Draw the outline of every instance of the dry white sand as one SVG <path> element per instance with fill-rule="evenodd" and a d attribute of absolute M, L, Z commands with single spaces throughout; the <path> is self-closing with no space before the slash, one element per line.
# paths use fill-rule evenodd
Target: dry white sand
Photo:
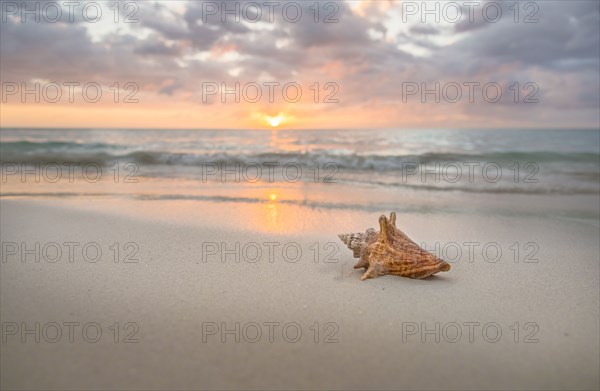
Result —
<path fill-rule="evenodd" d="M 1 346 L 1 385 L 3 389 L 557 389 L 599 389 L 599 226 L 570 220 L 458 215 L 399 215 L 399 226 L 419 243 L 480 242 L 472 260 L 466 252 L 450 271 L 424 281 L 390 276 L 360 282 L 350 251 L 343 248 L 334 233 L 365 229 L 376 224 L 378 214 L 352 215 L 345 211 L 307 211 L 298 218 L 309 219 L 322 229 L 284 235 L 236 230 L 214 218 L 196 225 L 179 223 L 176 219 L 131 218 L 117 211 L 103 213 L 23 200 L 2 200 L 1 205 L 1 235 L 3 243 L 43 244 L 80 242 L 72 264 L 65 253 L 57 263 L 35 262 L 31 254 L 24 263 L 4 247 L 0 281 L 0 313 L 4 339 Z M 229 249 L 255 242 L 264 250 L 267 242 L 279 242 L 272 263 L 266 250 L 255 263 L 247 261 L 255 255 L 248 246 L 247 258 L 230 255 L 223 264 L 214 256 L 202 263 L 202 243 L 226 243 Z M 114 262 L 111 243 L 136 242 L 138 263 Z M 522 248 L 528 241 L 538 244 L 537 263 L 515 262 L 511 244 L 519 241 L 521 258 L 531 251 Z M 103 257 L 94 264 L 81 259 L 81 245 L 93 242 L 103 250 Z M 482 244 L 496 241 L 504 253 L 495 264 L 481 257 Z M 295 264 L 281 257 L 282 246 L 297 242 L 304 254 Z M 81 332 L 84 324 L 98 324 L 103 332 L 97 343 L 86 341 Z M 327 242 L 339 243 L 338 263 L 324 263 Z M 78 322 L 70 343 L 65 322 Z M 38 322 L 40 342 L 35 343 L 36 332 L 22 334 L 23 326 L 33 330 Z M 322 248 L 316 263 L 311 247 L 316 240 Z M 239 323 L 239 335 L 222 333 L 224 327 L 233 329 Z M 86 339 L 95 339 L 95 328 L 87 327 Z M 122 342 L 134 331 L 137 343 Z M 204 204 L 212 209 L 227 208 L 226 204 Z M 118 321 L 120 332 L 115 343 L 114 323 Z M 294 344 L 297 326 L 303 334 Z M 61 338 L 51 322 L 61 325 Z M 263 333 L 256 338 L 256 323 Z M 269 342 L 269 323 L 274 330 Z"/>

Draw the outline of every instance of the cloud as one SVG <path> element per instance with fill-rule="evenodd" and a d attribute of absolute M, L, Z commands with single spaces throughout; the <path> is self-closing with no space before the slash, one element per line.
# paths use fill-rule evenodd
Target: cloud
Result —
<path fill-rule="evenodd" d="M 323 23 L 322 19 L 333 11 L 321 9 L 315 24 L 314 2 L 298 2 L 303 18 L 294 24 L 282 16 L 281 9 L 288 3 L 284 1 L 270 22 L 268 12 L 262 12 L 260 20 L 248 1 L 239 4 L 249 18 L 240 17 L 242 21 L 222 23 L 220 14 L 207 14 L 206 3 L 194 1 L 180 3 L 156 2 L 139 2 L 138 23 L 126 25 L 105 20 L 91 24 L 78 15 L 70 24 L 65 13 L 58 23 L 37 23 L 30 19 L 23 23 L 12 16 L 0 25 L 0 65 L 2 80 L 16 82 L 38 79 L 61 81 L 100 81 L 109 85 L 115 82 L 135 81 L 146 94 L 169 97 L 169 102 L 190 102 L 201 105 L 198 96 L 203 81 L 225 82 L 300 81 L 307 85 L 332 81 L 340 86 L 341 103 L 331 107 L 314 106 L 314 111 L 347 109 L 372 110 L 374 104 L 402 105 L 401 90 L 403 82 L 500 81 L 505 86 L 529 81 L 538 83 L 542 100 L 525 120 L 535 124 L 554 117 L 556 112 L 573 117 L 580 115 L 595 123 L 588 110 L 599 105 L 600 41 L 600 3 L 589 1 L 555 2 L 537 2 L 536 23 L 521 23 L 532 10 L 520 9 L 519 23 L 515 23 L 511 4 L 501 2 L 503 18 L 492 24 L 477 11 L 473 22 L 464 19 L 458 23 L 403 23 L 392 16 L 400 14 L 400 3 L 386 2 L 375 6 L 371 3 L 338 2 L 333 17 L 338 23 Z M 496 105 L 462 103 L 450 106 L 422 105 L 412 111 L 426 115 L 427 111 L 453 110 L 460 117 L 469 116 L 479 121 L 483 118 L 500 123 L 522 113 L 522 108 L 502 102 Z M 109 9 L 104 16 L 112 17 Z"/>

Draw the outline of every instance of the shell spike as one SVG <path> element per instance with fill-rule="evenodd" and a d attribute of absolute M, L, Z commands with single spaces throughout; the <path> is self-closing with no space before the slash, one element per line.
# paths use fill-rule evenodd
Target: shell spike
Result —
<path fill-rule="evenodd" d="M 368 266 L 365 261 L 364 259 L 359 259 L 359 261 L 352 267 L 355 269 L 363 268 Z"/>
<path fill-rule="evenodd" d="M 381 215 L 379 219 L 380 229 L 380 240 L 387 244 L 388 244 L 388 220 L 386 216 L 385 215 Z"/>
<path fill-rule="evenodd" d="M 365 273 L 361 276 L 361 280 L 363 280 L 363 281 L 367 279 L 374 278 L 378 276 L 378 274 L 375 269 L 376 268 L 370 267 L 369 267 Z"/>

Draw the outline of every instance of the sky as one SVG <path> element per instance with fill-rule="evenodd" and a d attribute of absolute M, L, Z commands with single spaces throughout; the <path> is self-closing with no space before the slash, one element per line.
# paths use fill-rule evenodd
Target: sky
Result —
<path fill-rule="evenodd" d="M 600 1 L 588 1 L 406 1 L 152 1 L 76 1 L 28 1 L 0 1 L 0 77 L 2 85 L 0 127 L 276 129 L 365 128 L 596 128 L 600 127 Z"/>

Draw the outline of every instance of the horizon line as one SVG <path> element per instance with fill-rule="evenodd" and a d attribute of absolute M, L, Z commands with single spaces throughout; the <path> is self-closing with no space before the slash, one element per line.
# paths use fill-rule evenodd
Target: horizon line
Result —
<path fill-rule="evenodd" d="M 600 127 L 513 127 L 502 128 L 494 127 L 455 127 L 429 127 L 367 128 L 287 128 L 283 127 L 275 128 L 132 128 L 110 127 L 44 127 L 0 126 L 0 131 L 5 130 L 80 130 L 84 131 L 107 130 L 140 131 L 265 131 L 269 132 L 288 131 L 352 131 L 356 130 L 373 131 L 392 131 L 425 130 L 487 130 L 491 131 L 522 130 L 534 130 L 538 131 L 557 130 L 595 130 L 600 131 Z"/>

